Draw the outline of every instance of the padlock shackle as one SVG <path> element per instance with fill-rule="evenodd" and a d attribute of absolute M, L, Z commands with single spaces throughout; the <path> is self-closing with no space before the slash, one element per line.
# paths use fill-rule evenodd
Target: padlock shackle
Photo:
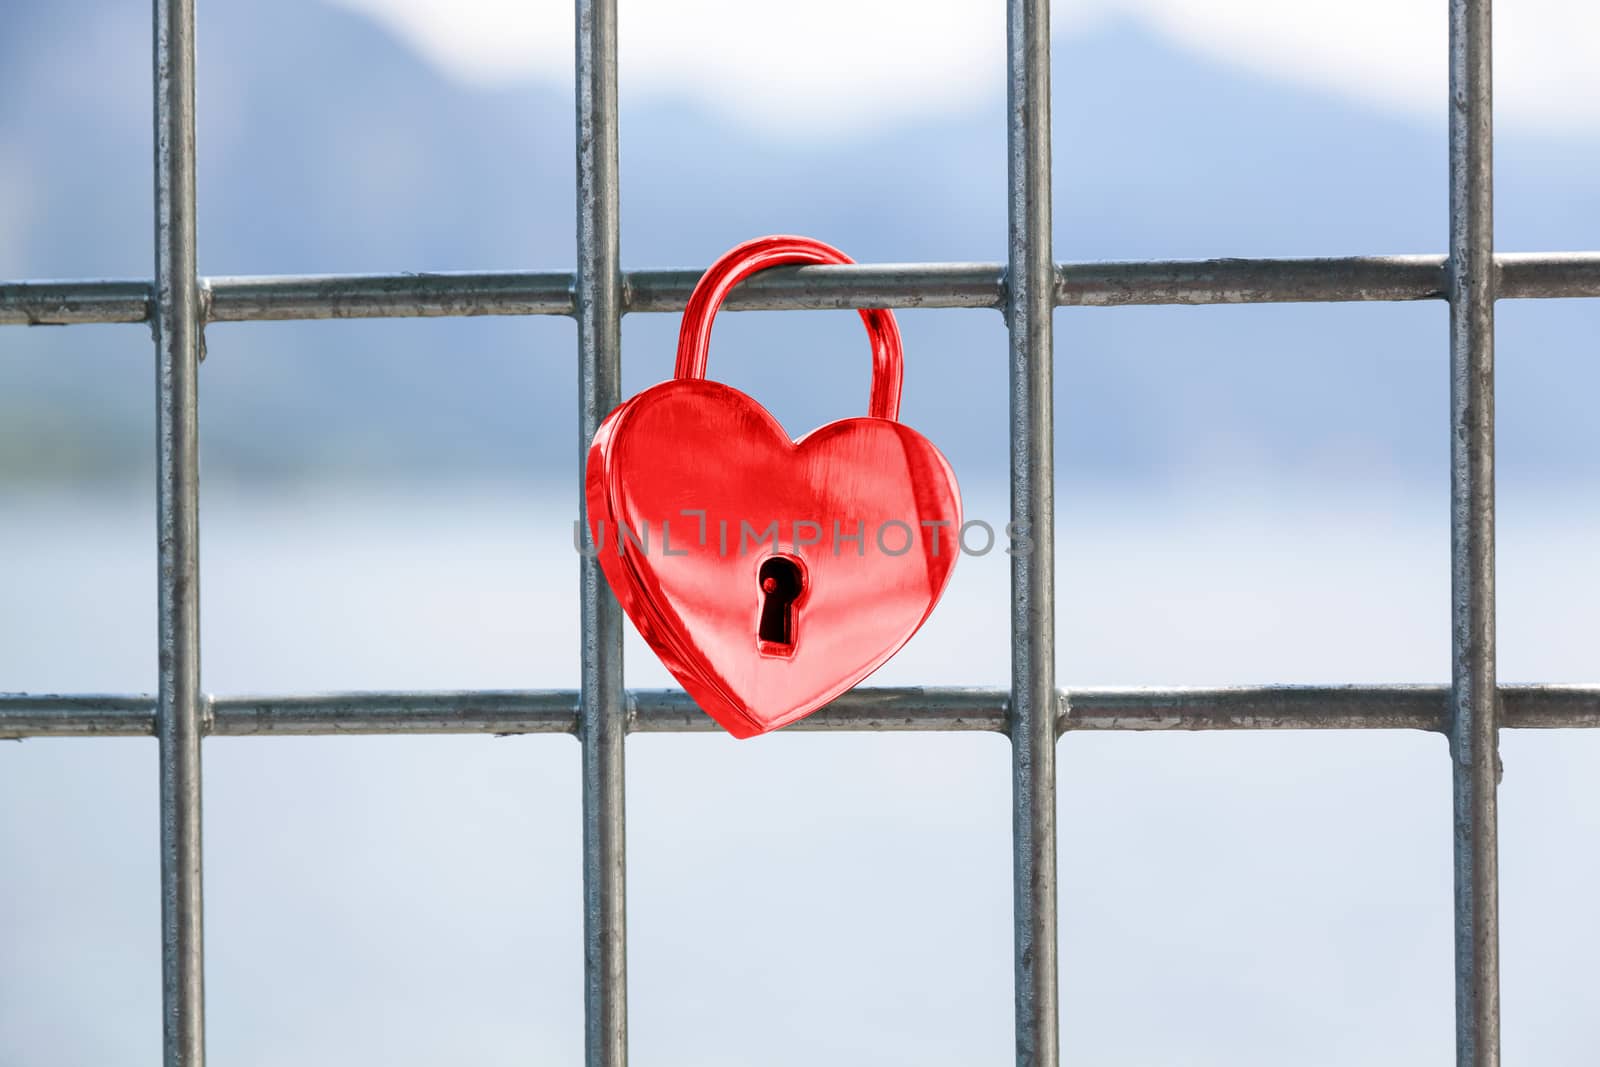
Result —
<path fill-rule="evenodd" d="M 703 379 L 706 374 L 710 337 L 716 313 L 729 292 L 749 275 L 772 267 L 795 264 L 849 264 L 855 262 L 838 249 L 816 240 L 800 236 L 776 235 L 749 240 L 730 250 L 709 267 L 692 292 L 682 318 L 674 377 L 678 379 Z M 859 310 L 868 332 L 872 351 L 872 373 L 868 412 L 873 418 L 898 419 L 903 377 L 903 344 L 895 318 L 889 308 Z"/>

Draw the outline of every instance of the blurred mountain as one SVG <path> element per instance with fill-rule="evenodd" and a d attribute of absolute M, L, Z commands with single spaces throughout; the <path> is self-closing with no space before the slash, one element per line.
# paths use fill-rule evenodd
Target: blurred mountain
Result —
<path fill-rule="evenodd" d="M 484 92 L 450 83 L 377 24 L 313 0 L 201 4 L 199 71 L 200 267 L 206 275 L 473 269 L 569 269 L 574 259 L 573 103 L 567 85 Z M 1056 254 L 1061 260 L 1441 252 L 1446 244 L 1445 92 L 1428 128 L 1193 58 L 1125 22 L 1057 42 L 1055 77 Z M 1065 478 L 1132 484 L 1246 485 L 1260 479 L 1383 482 L 1444 492 L 1447 450 L 1446 308 L 1429 304 L 1064 310 L 1057 315 L 1058 462 Z M 562 318 L 213 325 L 201 383 L 206 478 L 568 479 L 578 456 L 573 325 Z M 632 93 L 622 70 L 623 261 L 628 268 L 702 265 L 742 238 L 779 230 L 819 235 L 866 261 L 1003 260 L 1006 228 L 1003 57 L 996 54 L 992 92 L 971 112 L 817 142 L 730 124 L 681 100 Z M 151 272 L 150 25 L 143 7 L 100 0 L 9 2 L 0 51 L 0 277 L 143 277 Z M 153 466 L 151 351 L 145 327 L 0 329 L 0 480 L 143 479 Z M 1600 443 L 1588 399 L 1600 385 L 1592 301 L 1500 306 L 1500 479 L 1567 485 L 1600 482 Z M 965 311 L 903 313 L 909 353 L 904 417 L 941 442 L 964 477 L 1002 476 L 1007 459 L 1006 340 L 999 316 Z M 765 400 L 795 433 L 864 408 L 866 347 L 851 313 L 726 316 L 713 346 L 712 373 Z M 1600 187 L 1585 179 L 1599 155 L 1594 132 L 1533 139 L 1510 130 L 1498 145 L 1499 245 L 1506 250 L 1600 248 Z M 632 391 L 668 375 L 677 316 L 639 316 L 624 323 L 625 388 Z"/>

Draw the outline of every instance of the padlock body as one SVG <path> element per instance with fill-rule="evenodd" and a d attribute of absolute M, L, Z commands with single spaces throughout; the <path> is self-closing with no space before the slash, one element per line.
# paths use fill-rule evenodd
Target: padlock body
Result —
<path fill-rule="evenodd" d="M 814 711 L 867 677 L 908 641 L 939 601 L 959 552 L 960 498 L 953 471 L 935 446 L 909 426 L 883 418 L 854 418 L 830 423 L 795 441 L 754 398 L 723 384 L 698 378 L 663 382 L 622 403 L 602 424 L 588 454 L 586 481 L 589 533 L 601 566 L 630 620 L 696 703 L 737 737 L 778 729 Z"/>

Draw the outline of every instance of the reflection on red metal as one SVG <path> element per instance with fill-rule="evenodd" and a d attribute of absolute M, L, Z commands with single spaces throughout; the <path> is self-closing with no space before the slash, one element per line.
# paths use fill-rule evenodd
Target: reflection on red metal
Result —
<path fill-rule="evenodd" d="M 875 360 L 868 416 L 835 421 L 793 441 L 766 408 L 736 389 L 704 378 L 712 319 L 732 286 L 755 271 L 789 263 L 851 263 L 844 253 L 811 239 L 778 235 L 747 242 L 724 255 L 702 277 L 683 316 L 675 377 L 622 402 L 602 423 L 588 453 L 586 483 L 589 532 L 610 586 L 640 633 L 697 704 L 738 738 L 764 733 L 800 719 L 863 680 L 899 650 L 927 618 L 946 586 L 959 550 L 960 498 L 952 469 L 933 443 L 897 420 L 903 367 L 900 333 L 889 310 L 863 310 Z"/>

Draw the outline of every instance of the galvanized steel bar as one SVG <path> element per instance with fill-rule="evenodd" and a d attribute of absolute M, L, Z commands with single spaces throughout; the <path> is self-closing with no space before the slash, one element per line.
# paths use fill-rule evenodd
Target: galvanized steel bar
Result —
<path fill-rule="evenodd" d="M 1301 302 L 1404 301 L 1444 297 L 1444 256 L 1403 256 L 1285 259 L 1220 259 L 1205 261 L 1135 262 L 1064 264 L 1058 268 L 1056 303 L 1063 306 L 1193 305 Z"/>
<path fill-rule="evenodd" d="M 1074 689 L 1058 696 L 1057 731 L 1219 731 L 1242 730 L 1407 729 L 1450 733 L 1451 689 L 1440 685 L 1353 685 Z M 202 724 L 208 736 L 272 736 L 504 734 L 576 734 L 579 697 L 577 690 L 529 690 L 525 691 L 364 692 L 299 695 L 226 696 L 207 698 Z M 1009 728 L 1009 691 L 978 688 L 898 687 L 855 689 L 784 732 L 907 731 L 942 732 L 1006 732 Z M 149 737 L 155 734 L 155 697 L 118 695 L 0 694 L 0 739 L 90 737 Z M 1600 685 L 1512 685 L 1499 688 L 1502 728 L 1551 729 L 1600 728 Z M 715 732 L 719 729 L 681 690 L 629 690 L 629 730 L 646 733 Z"/>
<path fill-rule="evenodd" d="M 862 264 L 790 267 L 766 269 L 738 284 L 721 306 L 721 310 L 820 310 L 880 307 L 899 308 L 1002 308 L 1004 299 L 1004 269 L 998 264 L 930 263 L 926 264 Z M 631 272 L 625 275 L 625 302 L 628 313 L 681 312 L 702 272 L 693 270 Z"/>
<path fill-rule="evenodd" d="M 628 712 L 624 687 L 621 611 L 594 558 L 580 560 L 581 678 L 578 730 L 582 744 L 585 989 L 585 1060 L 589 1067 L 625 1067 L 627 1060 L 624 757 Z M 622 313 L 622 276 L 620 267 L 616 0 L 576 0 L 577 247 L 578 263 L 575 286 L 579 360 L 580 424 L 578 487 L 580 516 L 587 527 L 583 472 L 587 449 L 601 421 L 620 400 L 620 321 Z"/>
<path fill-rule="evenodd" d="M 139 736 L 150 737 L 156 735 L 156 697 L 147 695 L 0 693 L 0 739 Z"/>
<path fill-rule="evenodd" d="M 154 6 L 155 262 L 154 314 L 157 382 L 158 682 L 157 718 L 162 909 L 163 1010 L 163 1061 L 166 1067 L 202 1067 L 204 1060 L 204 1019 L 201 788 L 202 693 L 200 683 L 198 537 L 198 373 L 202 318 L 198 282 L 196 245 L 194 0 L 157 0 Z"/>
<path fill-rule="evenodd" d="M 1570 253 L 1502 253 L 1494 255 L 1498 279 L 1495 300 L 1517 298 L 1564 299 L 1600 296 L 1600 253 L 1590 252 Z"/>
<path fill-rule="evenodd" d="M 1009 695 L 1006 691 L 969 688 L 902 687 L 898 688 L 861 688 L 848 692 L 820 710 L 785 728 L 783 732 L 919 731 L 942 732 L 1005 732 L 1008 728 Z M 723 729 L 680 690 L 630 691 L 632 714 L 631 730 L 644 733 L 719 732 Z"/>
<path fill-rule="evenodd" d="M 579 693 L 574 690 L 411 692 L 370 692 L 277 696 L 231 696 L 210 698 L 205 718 L 206 733 L 228 737 L 417 734 L 577 734 Z M 1009 694 L 1002 690 L 906 687 L 856 689 L 786 730 L 790 732 L 885 731 L 1006 731 Z M 150 696 L 0 694 L 0 739 L 87 737 L 147 737 L 154 734 L 155 700 Z M 697 708 L 682 690 L 637 690 L 626 693 L 629 730 L 648 733 L 720 731 L 716 723 Z"/>
<path fill-rule="evenodd" d="M 1461 1067 L 1496 1067 L 1500 1063 L 1497 857 L 1497 788 L 1499 776 L 1495 642 L 1494 305 L 1497 273 L 1493 253 L 1491 3 L 1487 0 L 1451 0 L 1449 34 L 1450 260 L 1448 278 L 1450 309 L 1452 520 L 1452 703 L 1457 1061 Z"/>
<path fill-rule="evenodd" d="M 151 285 L 149 281 L 131 280 L 90 280 L 72 281 L 37 280 L 33 281 L 0 282 L 0 325 L 43 326 L 122 323 L 143 323 L 151 320 Z"/>
<path fill-rule="evenodd" d="M 1005 305 L 1009 340 L 1012 522 L 1021 541 L 1011 559 L 1011 738 L 1012 742 L 1016 1061 L 1020 1067 L 1055 1067 L 1059 1058 L 1058 1022 L 1055 743 L 1059 704 L 1055 681 L 1054 642 L 1053 311 L 1057 297 L 1052 241 L 1049 0 L 1007 0 L 1008 256 Z"/>
<path fill-rule="evenodd" d="M 478 272 L 472 273 L 281 277 L 235 277 L 207 281 L 205 291 L 210 321 L 225 322 L 360 318 L 474 316 L 486 315 L 574 315 L 574 275 L 564 272 Z"/>
<path fill-rule="evenodd" d="M 1060 726 L 1061 731 L 1262 730 L 1295 729 L 1408 729 L 1445 732 L 1448 719 L 1448 690 L 1441 686 L 1284 686 L 1157 689 L 1140 688 L 1087 690 L 1070 689 Z M 1600 702 L 1591 705 L 1595 724 L 1600 726 Z"/>
<path fill-rule="evenodd" d="M 1404 256 L 1063 263 L 1056 268 L 1055 302 L 1060 306 L 1130 306 L 1427 300 L 1446 298 L 1446 256 Z M 201 299 L 209 321 L 226 322 L 368 318 L 575 314 L 574 275 L 562 272 L 482 272 L 203 278 Z M 725 310 L 818 310 L 872 307 L 915 308 L 1003 308 L 1005 268 L 996 264 L 928 263 L 790 267 L 765 271 L 740 285 L 723 306 Z M 150 316 L 150 285 L 137 280 L 33 281 L 0 283 L 0 325 L 56 325 L 145 322 Z M 1499 255 L 1499 298 L 1600 298 L 1600 253 L 1576 253 L 1511 253 Z M 624 274 L 624 310 L 629 313 L 680 312 L 700 272 L 692 270 L 642 270 Z"/>
<path fill-rule="evenodd" d="M 579 695 L 575 690 L 539 690 L 535 691 L 506 691 L 391 693 L 376 692 L 298 696 L 238 696 L 214 698 L 209 704 L 208 731 L 215 736 L 334 735 L 357 734 L 493 734 L 576 733 Z"/>

